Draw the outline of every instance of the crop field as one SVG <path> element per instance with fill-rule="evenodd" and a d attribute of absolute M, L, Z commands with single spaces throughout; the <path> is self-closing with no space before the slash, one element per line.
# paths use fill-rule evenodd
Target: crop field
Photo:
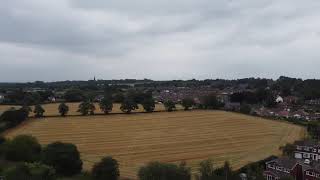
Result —
<path fill-rule="evenodd" d="M 49 104 L 45 104 L 41 106 L 45 109 L 44 117 L 45 116 L 55 116 L 59 115 L 58 109 L 59 103 L 53 103 Z M 79 104 L 80 103 L 66 103 L 69 107 L 69 111 L 68 115 L 81 115 L 79 114 L 81 113 L 77 112 Z M 11 108 L 20 108 L 20 106 L 1 105 L 0 106 L 0 112 L 2 112 L 7 110 Z M 122 113 L 122 111 L 120 109 L 120 104 L 114 104 L 113 107 L 113 109 L 111 113 Z M 156 104 L 155 110 L 158 111 L 164 111 L 165 109 L 163 104 Z M 101 111 L 98 103 L 95 103 L 96 110 L 95 113 L 102 114 L 104 113 Z M 142 106 L 140 104 L 138 109 L 132 112 L 143 112 L 144 110 Z M 181 105 L 176 105 L 177 109 L 183 109 Z M 33 116 L 33 112 L 29 115 Z M 32 105 L 31 108 L 33 109 Z"/>
<path fill-rule="evenodd" d="M 93 164 L 98 161 L 104 156 L 111 155 L 119 161 L 120 165 L 121 176 L 135 178 L 139 167 L 150 161 L 175 162 L 186 161 L 195 173 L 197 168 L 200 161 L 209 158 L 213 159 L 217 166 L 222 165 L 224 161 L 228 160 L 234 168 L 238 168 L 248 163 L 263 159 L 273 154 L 276 155 L 280 153 L 279 146 L 299 139 L 304 136 L 305 131 L 302 127 L 283 122 L 275 121 L 233 113 L 220 111 L 206 111 L 196 110 L 194 111 L 188 111 L 145 113 L 126 115 L 87 116 L 61 117 L 55 117 L 39 119 L 33 119 L 22 125 L 6 133 L 7 137 L 11 138 L 19 134 L 29 134 L 35 136 L 44 145 L 56 141 L 70 142 L 76 144 L 81 153 L 81 157 L 84 162 L 84 168 L 90 170 Z"/>

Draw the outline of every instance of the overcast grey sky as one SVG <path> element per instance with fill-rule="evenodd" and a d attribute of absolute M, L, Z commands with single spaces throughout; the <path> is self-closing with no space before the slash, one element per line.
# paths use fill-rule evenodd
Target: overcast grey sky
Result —
<path fill-rule="evenodd" d="M 320 78 L 320 0 L 314 0 L 138 0 L 1 0 L 0 7 L 0 81 L 26 81 L 87 80 L 95 76 L 100 79 L 141 78 L 149 78 L 157 80 L 176 79 L 236 78 L 255 77 L 277 78 L 282 75 L 305 78 Z"/>

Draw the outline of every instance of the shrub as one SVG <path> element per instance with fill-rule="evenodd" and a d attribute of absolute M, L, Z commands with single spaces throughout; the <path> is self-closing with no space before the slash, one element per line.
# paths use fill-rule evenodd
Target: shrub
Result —
<path fill-rule="evenodd" d="M 189 110 L 193 105 L 194 107 L 195 103 L 193 99 L 191 98 L 184 98 L 182 101 L 182 105 L 184 108 L 184 110 Z"/>
<path fill-rule="evenodd" d="M 95 180 L 116 180 L 118 179 L 120 175 L 119 166 L 117 161 L 111 157 L 104 157 L 100 162 L 95 164 L 92 170 L 92 175 Z"/>
<path fill-rule="evenodd" d="M 107 114 L 112 111 L 113 105 L 112 98 L 106 95 L 101 101 L 99 104 L 100 105 L 100 109 L 106 114 Z"/>
<path fill-rule="evenodd" d="M 80 158 L 80 154 L 76 146 L 69 143 L 55 142 L 50 144 L 44 149 L 43 153 L 42 162 L 46 164 L 53 167 L 57 172 L 57 173 L 62 175 L 69 176 L 74 175 L 81 172 L 82 168 L 82 162 Z"/>
<path fill-rule="evenodd" d="M 122 111 L 126 113 L 131 113 L 131 111 L 132 111 L 139 108 L 137 103 L 131 98 L 127 98 L 129 97 L 125 98 L 121 104 L 120 108 L 121 110 Z"/>
<path fill-rule="evenodd" d="M 56 179 L 55 170 L 51 167 L 38 163 L 20 163 L 13 167 L 9 168 L 3 172 L 6 179 L 7 180 L 54 180 Z"/>
<path fill-rule="evenodd" d="M 43 117 L 43 115 L 45 111 L 41 105 L 40 104 L 36 104 L 38 105 L 35 105 L 34 111 L 35 115 L 35 117 L 39 117 L 37 118 L 42 117 Z"/>
<path fill-rule="evenodd" d="M 141 168 L 140 169 L 138 173 L 138 176 L 140 180 L 148 180 L 152 179 L 157 180 L 163 180 L 161 179 L 168 180 L 190 180 L 191 178 L 191 172 L 190 168 L 186 167 L 186 163 L 182 163 L 178 166 L 174 164 L 156 162 L 152 162 Z"/>
<path fill-rule="evenodd" d="M 69 107 L 64 103 L 61 103 L 58 108 L 59 112 L 61 116 L 65 116 L 68 112 L 69 111 Z"/>
<path fill-rule="evenodd" d="M 173 101 L 169 100 L 164 103 L 165 109 L 169 112 L 174 111 L 176 108 L 175 103 Z"/>
<path fill-rule="evenodd" d="M 143 107 L 146 112 L 153 112 L 155 108 L 155 102 L 153 98 L 152 97 L 150 98 L 146 98 L 141 102 L 143 103 L 141 103 Z"/>
<path fill-rule="evenodd" d="M 25 135 L 19 135 L 17 136 L 11 140 L 9 140 L 5 143 L 3 147 L 4 149 L 4 153 L 5 157 L 7 160 L 16 161 L 21 161 L 32 162 L 39 159 L 41 151 L 41 146 L 38 142 L 36 138 L 31 136 Z"/>

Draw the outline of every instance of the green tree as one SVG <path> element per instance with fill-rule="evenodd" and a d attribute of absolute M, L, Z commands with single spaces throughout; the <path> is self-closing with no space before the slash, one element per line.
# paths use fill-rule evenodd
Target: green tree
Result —
<path fill-rule="evenodd" d="M 127 98 L 129 97 L 125 98 L 121 104 L 120 108 L 121 110 L 122 111 L 126 113 L 130 113 L 135 110 L 138 109 L 139 109 L 138 104 L 131 98 Z"/>
<path fill-rule="evenodd" d="M 18 135 L 11 140 L 7 140 L 4 144 L 3 148 L 4 152 L 4 155 L 7 160 L 15 161 L 19 161 L 32 162 L 38 160 L 40 156 L 41 150 L 41 146 L 35 137 L 34 137 L 27 135 Z"/>
<path fill-rule="evenodd" d="M 152 97 L 150 98 L 144 98 L 144 99 L 141 104 L 142 104 L 143 107 L 146 112 L 153 112 L 155 108 L 155 102 L 153 98 Z"/>
<path fill-rule="evenodd" d="M 8 169 L 4 171 L 4 175 L 7 180 L 27 180 L 25 179 L 32 180 L 55 180 L 56 178 L 55 170 L 53 168 L 46 165 L 40 164 L 42 163 L 20 163 L 13 167 L 9 168 Z"/>
<path fill-rule="evenodd" d="M 0 116 L 0 122 L 4 122 L 7 128 L 8 127 L 14 127 L 20 123 L 26 120 L 28 116 L 27 117 L 27 113 L 23 110 L 19 109 L 19 110 L 12 109 L 14 110 L 10 110 L 3 112 Z"/>
<path fill-rule="evenodd" d="M 151 162 L 145 166 L 141 167 L 138 172 L 138 176 L 140 180 L 190 180 L 191 178 L 191 172 L 190 168 L 187 167 L 185 163 L 182 163 L 178 166 L 174 164 L 166 163 L 155 162 Z"/>
<path fill-rule="evenodd" d="M 26 105 L 23 105 L 20 109 L 20 110 L 25 112 L 27 117 L 29 117 L 29 115 L 32 111 L 31 107 Z"/>
<path fill-rule="evenodd" d="M 89 101 L 85 101 L 81 103 L 80 102 L 78 109 L 78 113 L 79 111 L 82 115 L 86 115 L 90 114 L 93 115 L 95 110 L 95 107 L 93 103 Z"/>
<path fill-rule="evenodd" d="M 170 100 L 169 100 L 165 102 L 164 103 L 165 109 L 169 112 L 174 111 L 176 108 L 176 106 L 174 102 Z"/>
<path fill-rule="evenodd" d="M 76 146 L 75 145 L 70 143 L 55 142 L 50 144 L 45 148 L 44 147 L 43 153 L 42 162 L 48 165 L 53 167 L 56 171 L 59 174 L 67 176 L 71 176 L 80 173 L 82 169 L 82 162 L 80 158 L 80 154 Z"/>
<path fill-rule="evenodd" d="M 219 102 L 215 94 L 209 94 L 209 95 L 202 97 L 202 104 L 205 109 L 217 109 L 223 106 L 223 104 Z"/>
<path fill-rule="evenodd" d="M 84 95 L 82 91 L 78 89 L 70 89 L 72 90 L 68 90 L 65 94 L 64 97 L 67 102 L 79 102 L 83 100 L 84 99 Z"/>
<path fill-rule="evenodd" d="M 59 112 L 61 116 L 65 116 L 68 112 L 69 111 L 69 107 L 64 103 L 61 103 L 58 108 Z"/>
<path fill-rule="evenodd" d="M 100 104 L 100 109 L 106 114 L 107 114 L 112 111 L 113 107 L 113 105 L 112 98 L 110 96 L 106 95 L 105 95 L 103 99 L 100 101 L 99 106 Z"/>
<path fill-rule="evenodd" d="M 94 179 L 95 180 L 117 180 L 119 177 L 120 176 L 119 165 L 117 161 L 111 157 L 104 157 L 101 161 L 95 164 L 92 170 L 92 175 Z"/>
<path fill-rule="evenodd" d="M 34 109 L 35 117 L 39 117 L 37 118 L 42 117 L 43 117 L 43 115 L 45 111 L 40 104 L 36 104 L 38 105 L 35 105 Z"/>
<path fill-rule="evenodd" d="M 241 104 L 240 108 L 240 112 L 246 114 L 250 114 L 251 112 L 251 106 L 247 104 L 243 103 L 244 104 Z"/>
<path fill-rule="evenodd" d="M 184 108 L 184 110 L 188 110 L 195 105 L 195 101 L 191 98 L 184 98 L 182 101 L 182 105 Z"/>
<path fill-rule="evenodd" d="M 215 179 L 216 175 L 215 174 L 215 169 L 213 163 L 213 161 L 209 159 L 201 162 L 200 163 L 200 167 L 198 171 L 199 171 L 197 175 L 196 174 L 196 179 L 199 180 L 211 180 Z"/>
<path fill-rule="evenodd" d="M 285 145 L 280 147 L 279 149 L 283 152 L 282 153 L 284 156 L 293 157 L 294 153 L 295 149 L 296 151 L 296 146 L 293 144 L 289 144 L 289 143 Z"/>

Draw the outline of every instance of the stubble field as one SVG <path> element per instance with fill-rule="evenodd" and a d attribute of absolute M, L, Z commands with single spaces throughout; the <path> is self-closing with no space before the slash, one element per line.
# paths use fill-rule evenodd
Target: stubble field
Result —
<path fill-rule="evenodd" d="M 287 123 L 268 120 L 234 113 L 219 111 L 187 111 L 149 113 L 97 116 L 55 117 L 31 120 L 24 124 L 8 132 L 6 136 L 11 138 L 19 134 L 30 134 L 36 137 L 44 145 L 56 141 L 70 142 L 76 144 L 81 153 L 81 157 L 84 162 L 84 168 L 89 170 L 95 162 L 99 161 L 103 156 L 110 155 L 117 159 L 120 164 L 121 176 L 135 178 L 139 167 L 150 161 L 175 162 L 186 161 L 193 171 L 197 170 L 198 165 L 200 161 L 209 158 L 213 159 L 216 165 L 221 165 L 224 161 L 228 160 L 234 168 L 238 168 L 250 162 L 253 162 L 265 158 L 273 154 L 279 154 L 279 146 L 289 142 L 300 139 L 304 136 L 305 132 L 304 128 Z"/>

